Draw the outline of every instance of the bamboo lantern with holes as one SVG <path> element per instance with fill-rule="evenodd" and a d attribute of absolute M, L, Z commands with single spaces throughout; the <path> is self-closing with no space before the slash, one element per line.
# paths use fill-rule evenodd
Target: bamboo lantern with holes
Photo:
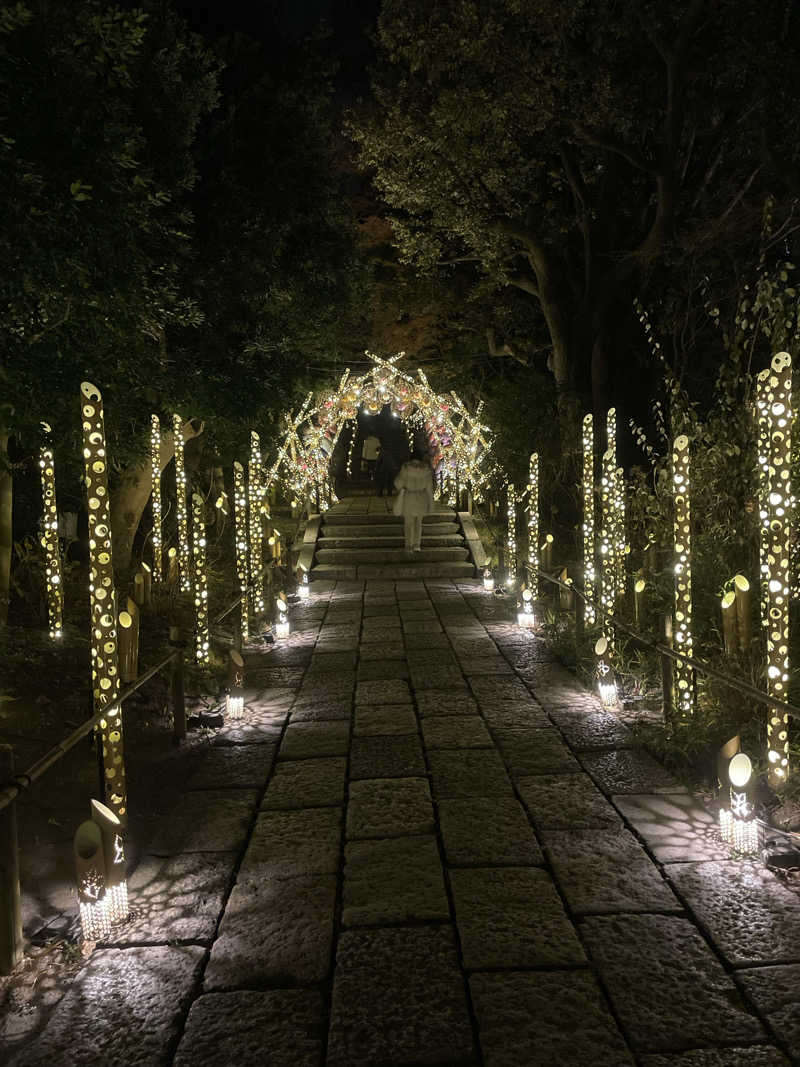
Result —
<path fill-rule="evenodd" d="M 249 635 L 248 572 L 248 545 L 247 490 L 243 466 L 236 460 L 233 465 L 234 481 L 234 527 L 236 570 L 237 581 L 241 598 L 241 640 L 246 641 Z"/>
<path fill-rule="evenodd" d="M 264 587 L 263 534 L 261 480 L 261 459 L 259 434 L 252 430 L 248 478 L 248 498 L 250 553 L 250 579 L 249 583 L 253 613 L 257 618 L 264 615 L 265 610 Z"/>
<path fill-rule="evenodd" d="M 512 585 L 516 582 L 517 570 L 516 511 L 516 490 L 514 484 L 509 482 L 507 486 L 507 534 L 506 577 L 507 584 Z"/>
<path fill-rule="evenodd" d="M 176 505 L 178 548 L 177 559 L 178 572 L 181 592 L 191 592 L 191 551 L 189 535 L 189 520 L 187 494 L 187 482 L 184 461 L 185 448 L 183 433 L 183 418 L 178 414 L 173 414 L 173 421 L 176 489 Z"/>
<path fill-rule="evenodd" d="M 196 662 L 202 666 L 208 666 L 210 655 L 210 646 L 208 604 L 208 588 L 206 558 L 206 541 L 205 502 L 200 494 L 194 493 L 192 500 L 194 557 L 194 598 L 196 625 Z"/>
<path fill-rule="evenodd" d="M 138 673 L 139 630 L 139 610 L 136 604 L 132 599 L 128 598 L 124 609 L 120 611 L 118 620 L 119 646 L 119 665 L 120 677 L 123 682 L 132 682 L 136 680 Z"/>
<path fill-rule="evenodd" d="M 116 701 L 119 691 L 117 644 L 117 617 L 112 554 L 109 496 L 107 486 L 107 468 L 102 397 L 98 389 L 89 382 L 81 383 L 85 471 L 88 505 L 93 686 L 95 711 L 107 711 L 98 726 L 107 802 L 120 820 L 124 822 L 127 812 L 122 713 Z"/>
<path fill-rule="evenodd" d="M 721 599 L 721 605 L 723 640 L 723 644 L 725 655 L 732 656 L 736 653 L 738 645 L 738 634 L 736 608 L 736 595 L 734 590 L 728 590 Z"/>
<path fill-rule="evenodd" d="M 101 829 L 93 820 L 87 820 L 78 827 L 74 837 L 73 846 L 80 917 L 84 941 L 91 942 L 103 940 L 110 935 L 111 927 L 105 880 L 105 862 Z"/>
<path fill-rule="evenodd" d="M 583 569 L 585 602 L 584 607 L 584 620 L 587 625 L 595 623 L 595 609 L 592 602 L 595 596 L 595 544 L 594 451 L 593 416 L 587 413 L 583 420 L 583 460 L 582 483 L 583 515 L 582 533 L 583 537 Z"/>
<path fill-rule="evenodd" d="M 129 911 L 125 859 L 123 841 L 123 827 L 113 812 L 105 805 L 96 800 L 92 800 L 90 805 L 92 821 L 100 828 L 104 861 L 104 872 L 106 899 L 110 923 L 121 922 L 128 918 Z"/>
<path fill-rule="evenodd" d="M 530 457 L 529 476 L 528 523 L 528 577 L 531 596 L 534 603 L 538 602 L 539 596 L 539 572 L 541 565 L 538 542 L 539 536 L 539 458 L 537 453 L 532 453 Z"/>
<path fill-rule="evenodd" d="M 151 419 L 150 453 L 152 490 L 152 529 L 153 575 L 156 582 L 161 582 L 163 567 L 161 477 L 161 442 L 160 421 L 158 415 L 152 414 Z"/>
<path fill-rule="evenodd" d="M 675 598 L 675 631 L 674 636 L 677 650 L 687 657 L 692 655 L 691 529 L 689 441 L 687 435 L 680 435 L 673 441 L 672 462 L 672 477 L 674 506 Z M 676 699 L 678 714 L 683 721 L 688 721 L 694 715 L 694 677 L 691 665 L 680 659 L 675 668 L 677 694 Z"/>
<path fill-rule="evenodd" d="M 43 511 L 41 543 L 45 551 L 46 585 L 50 638 L 61 638 L 63 623 L 63 586 L 58 531 L 58 516 L 54 464 L 54 457 L 51 440 L 51 427 L 45 422 L 41 422 L 45 440 L 40 449 L 40 465 Z"/>

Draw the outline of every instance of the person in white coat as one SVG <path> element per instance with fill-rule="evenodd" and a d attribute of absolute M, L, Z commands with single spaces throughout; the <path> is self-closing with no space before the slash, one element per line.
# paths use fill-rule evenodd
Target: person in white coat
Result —
<path fill-rule="evenodd" d="M 417 552 L 421 550 L 421 537 L 423 517 L 433 510 L 434 497 L 433 492 L 433 471 L 423 451 L 415 449 L 410 460 L 403 465 L 395 481 L 395 488 L 398 493 L 393 510 L 396 515 L 402 515 L 404 519 L 404 535 L 406 551 Z"/>

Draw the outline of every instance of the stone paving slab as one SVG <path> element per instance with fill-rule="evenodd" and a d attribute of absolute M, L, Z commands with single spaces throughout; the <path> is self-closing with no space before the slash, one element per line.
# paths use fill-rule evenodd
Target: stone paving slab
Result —
<path fill-rule="evenodd" d="M 188 781 L 186 787 L 187 791 L 230 789 L 239 788 L 262 789 L 270 774 L 277 746 L 273 744 L 210 747 L 204 754 L 198 767 Z"/>
<path fill-rule="evenodd" d="M 717 821 L 701 803 L 689 794 L 626 795 L 613 796 L 612 801 L 623 816 L 643 839 L 657 860 L 663 863 L 730 859 L 730 849 L 721 842 Z"/>
<path fill-rule="evenodd" d="M 735 986 L 694 926 L 684 918 L 656 915 L 596 916 L 585 920 L 582 927 L 583 936 L 626 1033 L 638 1052 L 679 1051 L 699 1046 L 747 1044 L 766 1040 L 758 1018 L 748 1012 Z"/>
<path fill-rule="evenodd" d="M 341 808 L 309 808 L 292 811 L 261 812 L 258 816 L 240 870 L 240 877 L 253 871 L 266 878 L 274 879 L 291 878 L 308 875 L 334 873 L 338 870 L 341 833 Z"/>
<path fill-rule="evenodd" d="M 444 885 L 441 864 L 435 837 L 431 835 L 395 837 L 384 839 L 352 841 L 347 844 L 345 854 L 342 921 L 345 926 L 383 925 L 413 921 L 449 919 L 449 907 Z"/>
<path fill-rule="evenodd" d="M 281 759 L 288 760 L 328 756 L 346 756 L 349 744 L 350 724 L 346 720 L 297 722 L 290 723 L 286 729 L 280 749 L 279 755 Z"/>
<path fill-rule="evenodd" d="M 379 838 L 434 833 L 434 817 L 429 784 L 426 778 L 390 778 L 386 779 L 369 779 L 350 782 L 346 826 L 347 839 Z"/>
<path fill-rule="evenodd" d="M 610 795 L 623 794 L 631 794 L 688 793 L 687 789 L 676 781 L 662 765 L 646 752 L 635 749 L 622 749 L 609 752 L 588 754 L 581 755 L 581 761 L 585 769 L 595 780 L 603 791 Z"/>
<path fill-rule="evenodd" d="M 191 1008 L 184 1033 L 173 1062 L 175 1067 L 231 1067 L 261 1067 L 267 1063 L 272 1067 L 317 1067 L 322 1061 L 325 1032 L 325 1010 L 319 990 L 291 990 L 247 991 L 206 994 L 195 1001 Z"/>
<path fill-rule="evenodd" d="M 550 716 L 561 731 L 569 746 L 576 752 L 599 750 L 632 748 L 636 746 L 636 740 L 628 728 L 613 714 L 605 710 L 595 711 L 586 714 L 584 709 L 567 708 L 552 708 Z"/>
<path fill-rule="evenodd" d="M 156 855 L 170 855 L 192 852 L 222 852 L 239 850 L 245 839 L 257 797 L 256 791 L 247 790 L 211 790 L 184 793 L 176 805 L 161 821 L 150 846 L 150 852 Z"/>
<path fill-rule="evenodd" d="M 462 750 L 431 750 L 428 754 L 433 794 L 437 800 L 447 797 L 498 796 L 511 795 L 512 787 L 501 758 L 496 751 L 489 749 L 466 749 Z"/>
<path fill-rule="evenodd" d="M 262 745 L 278 742 L 283 727 L 288 717 L 289 705 L 283 710 L 279 712 L 257 709 L 251 703 L 245 705 L 244 717 L 239 720 L 228 720 L 216 733 L 213 745 L 224 746 Z"/>
<path fill-rule="evenodd" d="M 524 1065 L 540 1065 L 550 1067 L 633 1067 L 634 1060 L 593 977 L 582 970 L 565 972 L 512 973 L 473 973 L 469 982 L 478 1023 L 481 1046 L 487 1067 L 520 1067 Z"/>
<path fill-rule="evenodd" d="M 622 912 L 682 912 L 682 907 L 654 864 L 633 836 L 626 829 L 594 830 L 543 830 L 541 840 L 552 865 L 556 881 L 563 893 L 571 910 L 579 914 Z"/>
<path fill-rule="evenodd" d="M 469 675 L 509 677 L 515 677 L 513 669 L 497 651 L 494 655 L 487 655 L 475 657 L 464 656 L 461 664 L 464 674 Z"/>
<path fill-rule="evenodd" d="M 546 872 L 536 868 L 457 868 L 449 872 L 464 963 L 468 969 L 540 967 L 579 965 L 587 961 L 573 926 L 567 917 L 555 887 Z"/>
<path fill-rule="evenodd" d="M 619 814 L 609 801 L 601 794 L 587 774 L 546 775 L 517 779 L 516 787 L 537 830 L 550 829 L 573 829 L 616 826 L 621 824 Z"/>
<path fill-rule="evenodd" d="M 516 678 L 508 679 L 501 676 L 470 676 L 469 681 L 470 687 L 479 702 L 483 700 L 487 702 L 500 700 L 504 701 L 527 700 L 529 696 L 528 690 L 522 682 Z"/>
<path fill-rule="evenodd" d="M 384 680 L 380 681 L 369 681 L 359 682 L 356 691 L 356 703 L 370 705 L 411 703 L 411 696 L 408 684 L 405 680 Z"/>
<path fill-rule="evenodd" d="M 420 633 L 410 632 L 406 630 L 404 634 L 404 641 L 406 650 L 414 650 L 438 648 L 450 650 L 450 643 L 447 637 L 443 632 L 433 633 Z"/>
<path fill-rule="evenodd" d="M 281 809 L 341 806 L 344 802 L 346 757 L 332 757 L 297 760 L 287 760 L 279 762 L 261 804 L 261 809 Z"/>
<path fill-rule="evenodd" d="M 789 1062 L 783 1054 L 773 1047 L 763 1046 L 753 1046 L 745 1048 L 698 1049 L 672 1055 L 653 1055 L 643 1056 L 640 1061 L 643 1067 L 789 1067 Z"/>
<path fill-rule="evenodd" d="M 490 703 L 483 700 L 479 705 L 481 714 L 492 730 L 502 730 L 507 729 L 530 730 L 552 726 L 551 721 L 541 707 L 531 699 L 527 701 Z"/>
<path fill-rule="evenodd" d="M 359 737 L 410 734 L 416 735 L 418 731 L 417 719 L 413 709 L 410 705 L 382 705 L 375 707 L 360 704 L 355 710 L 353 735 Z"/>
<path fill-rule="evenodd" d="M 466 681 L 459 667 L 444 667 L 423 666 L 411 668 L 411 680 L 414 690 L 418 692 L 429 690 L 438 690 L 444 688 L 451 691 L 462 691 L 467 696 L 467 688 Z"/>
<path fill-rule="evenodd" d="M 213 938 L 237 861 L 237 853 L 230 852 L 213 854 L 192 853 L 166 857 L 146 855 L 127 882 L 131 915 L 129 922 L 113 928 L 111 941 L 116 945 L 174 943 L 182 941 L 210 942 Z"/>
<path fill-rule="evenodd" d="M 168 1062 L 168 1054 L 179 1035 L 185 1006 L 199 975 L 206 950 L 198 946 L 163 947 L 159 946 L 101 950 L 94 953 L 53 1012 L 44 1030 L 11 1061 L 14 1067 L 50 1067 L 69 1064 L 84 1067 L 107 1067 L 111 1064 L 159 1064 Z"/>
<path fill-rule="evenodd" d="M 492 748 L 492 740 L 482 719 L 477 716 L 443 716 L 423 719 L 422 724 L 423 739 L 426 749 L 441 748 Z"/>
<path fill-rule="evenodd" d="M 328 1067 L 372 1067 L 379 1064 L 473 1063 L 474 1049 L 463 978 L 456 953 L 452 930 L 448 926 L 345 931 L 339 939 L 334 979 L 327 1062 Z"/>
<path fill-rule="evenodd" d="M 358 656 L 356 652 L 336 653 L 326 653 L 314 652 L 305 677 L 310 677 L 314 674 L 334 672 L 341 670 L 348 672 L 356 669 Z"/>
<path fill-rule="evenodd" d="M 800 964 L 782 966 L 770 966 L 738 971 L 736 977 L 737 981 L 758 1009 L 766 1018 L 777 1035 L 796 1056 L 800 1058 Z"/>
<path fill-rule="evenodd" d="M 320 702 L 315 700 L 311 701 L 296 702 L 290 713 L 290 725 L 302 722 L 349 721 L 352 714 L 352 703 L 350 699 L 338 701 Z"/>
<path fill-rule="evenodd" d="M 444 689 L 424 691 L 417 693 L 416 698 L 417 709 L 421 719 L 438 716 L 475 716 L 478 712 L 478 705 L 472 698 L 462 691 L 455 692 Z"/>
<path fill-rule="evenodd" d="M 426 772 L 422 749 L 417 735 L 399 735 L 397 736 L 358 736 L 353 738 L 351 746 L 350 767 L 350 780 L 373 778 L 403 778 L 424 776 Z"/>
<path fill-rule="evenodd" d="M 523 809 L 515 798 L 499 799 L 492 797 L 472 797 L 464 799 L 444 799 L 439 801 L 438 810 L 447 863 L 451 866 L 514 866 L 541 865 L 543 861 L 542 853 Z"/>
<path fill-rule="evenodd" d="M 669 869 L 669 877 L 703 926 L 708 930 L 714 943 L 733 967 L 740 967 L 758 963 L 777 963 L 800 962 L 800 897 L 787 888 L 759 862 L 725 861 L 677 865 Z"/>
<path fill-rule="evenodd" d="M 319 675 L 304 682 L 297 695 L 298 702 L 303 702 L 317 700 L 327 702 L 335 698 L 339 699 L 352 698 L 355 681 L 355 672 L 348 672 L 344 678 L 339 675 Z"/>
<path fill-rule="evenodd" d="M 306 985 L 324 980 L 330 968 L 337 881 L 334 875 L 272 879 L 259 869 L 251 874 L 242 873 L 230 896 L 204 976 L 204 990 L 248 988 L 270 985 Z"/>
<path fill-rule="evenodd" d="M 359 683 L 363 681 L 390 680 L 409 680 L 409 669 L 406 663 L 399 659 L 365 661 L 359 667 L 357 676 Z"/>
<path fill-rule="evenodd" d="M 378 661 L 382 662 L 389 659 L 400 660 L 404 660 L 406 656 L 406 649 L 404 645 L 400 643 L 392 644 L 391 646 L 383 645 L 361 645 L 359 654 L 361 662 Z"/>
<path fill-rule="evenodd" d="M 563 742 L 559 733 L 553 728 L 528 729 L 524 728 L 492 727 L 492 732 L 509 770 L 510 775 L 513 779 L 541 774 L 547 775 L 572 773 L 580 771 L 580 766 L 573 755 Z"/>

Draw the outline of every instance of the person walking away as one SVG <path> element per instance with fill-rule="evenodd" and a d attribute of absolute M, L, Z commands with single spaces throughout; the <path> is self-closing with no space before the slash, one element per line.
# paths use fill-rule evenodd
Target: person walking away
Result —
<path fill-rule="evenodd" d="M 415 449 L 410 460 L 403 465 L 395 481 L 395 488 L 398 492 L 394 507 L 394 513 L 404 517 L 404 535 L 406 551 L 417 552 L 421 550 L 421 537 L 423 517 L 433 510 L 433 472 L 425 454 L 420 449 Z"/>
<path fill-rule="evenodd" d="M 397 473 L 397 464 L 391 452 L 384 446 L 382 446 L 377 461 L 375 472 L 375 480 L 378 490 L 378 496 L 382 497 L 385 491 L 387 496 L 392 496 L 392 487 L 394 479 Z"/>
<path fill-rule="evenodd" d="M 362 447 L 362 460 L 365 466 L 370 480 L 373 480 L 379 452 L 381 444 L 379 438 L 371 434 L 364 439 Z"/>

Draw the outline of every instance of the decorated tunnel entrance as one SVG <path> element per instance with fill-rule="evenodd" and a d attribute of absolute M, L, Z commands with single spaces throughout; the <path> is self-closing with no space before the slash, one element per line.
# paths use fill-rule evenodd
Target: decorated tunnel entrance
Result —
<path fill-rule="evenodd" d="M 411 374 L 398 365 L 405 355 L 401 352 L 388 360 L 367 352 L 371 365 L 364 375 L 355 376 L 346 370 L 335 390 L 318 396 L 310 393 L 298 412 L 284 415 L 285 428 L 276 458 L 267 477 L 267 485 L 280 480 L 290 495 L 300 502 L 310 500 L 323 511 L 337 499 L 331 462 L 337 453 L 344 456 L 344 476 L 354 475 L 359 414 L 368 418 L 389 410 L 391 419 L 398 419 L 405 432 L 409 450 L 422 443 L 428 450 L 442 499 L 454 505 L 465 489 L 480 500 L 483 489 L 496 472 L 491 461 L 491 430 L 481 422 L 482 401 L 473 414 L 455 392 L 441 394 L 432 389 L 421 369 Z"/>

